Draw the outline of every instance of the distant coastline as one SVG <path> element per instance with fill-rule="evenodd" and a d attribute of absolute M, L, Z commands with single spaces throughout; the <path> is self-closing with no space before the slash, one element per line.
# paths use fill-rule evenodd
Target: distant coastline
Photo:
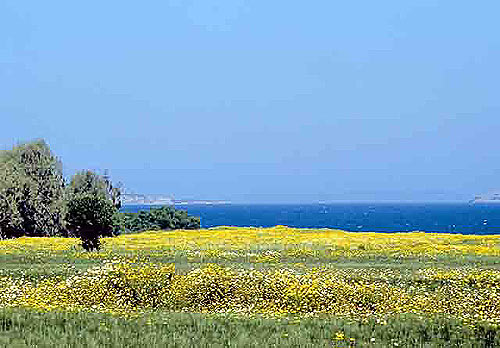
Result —
<path fill-rule="evenodd" d="M 177 200 L 170 196 L 159 194 L 152 194 L 148 195 L 144 194 L 122 194 L 121 199 L 123 205 L 214 205 L 231 204 L 231 201 L 215 200 Z"/>
<path fill-rule="evenodd" d="M 493 194 L 481 195 L 476 195 L 474 199 L 472 199 L 469 203 L 475 204 L 478 203 L 500 203 L 500 193 L 491 193 Z"/>

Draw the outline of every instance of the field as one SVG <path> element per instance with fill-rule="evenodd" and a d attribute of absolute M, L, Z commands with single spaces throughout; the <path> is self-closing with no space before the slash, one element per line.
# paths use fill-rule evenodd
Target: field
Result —
<path fill-rule="evenodd" d="M 91 253 L 83 251 L 78 240 L 69 238 L 23 238 L 0 241 L 0 345 L 22 347 L 77 346 L 96 347 L 149 346 L 331 347 L 500 347 L 500 236 L 483 236 L 419 233 L 351 233 L 342 231 L 298 229 L 277 226 L 273 228 L 245 228 L 223 227 L 193 231 L 145 232 L 104 239 L 103 250 Z"/>

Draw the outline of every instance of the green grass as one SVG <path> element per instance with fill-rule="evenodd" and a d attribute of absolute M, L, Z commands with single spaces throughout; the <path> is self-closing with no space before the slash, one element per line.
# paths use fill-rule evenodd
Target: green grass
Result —
<path fill-rule="evenodd" d="M 409 269 L 413 270 L 432 267 L 449 268 L 474 267 L 484 269 L 500 269 L 500 264 L 498 257 L 481 255 L 438 255 L 433 257 L 425 256 L 413 256 L 398 258 L 385 255 L 365 255 L 354 257 L 340 257 L 333 259 L 310 257 L 295 258 L 291 257 L 281 257 L 275 262 L 251 262 L 247 259 L 243 258 L 228 259 L 213 257 L 192 258 L 188 259 L 185 252 L 179 251 L 164 254 L 156 251 L 142 252 L 117 252 L 112 254 L 126 259 L 137 257 L 145 261 L 156 263 L 175 263 L 178 270 L 187 270 L 199 267 L 204 264 L 213 263 L 223 266 L 230 266 L 240 268 L 272 268 L 285 266 L 294 268 L 299 263 L 308 268 L 317 267 L 323 267 L 343 269 L 348 268 L 367 268 L 374 269 L 379 268 L 401 270 Z M 99 257 L 93 258 L 84 258 L 85 253 L 65 252 L 56 253 L 40 253 L 32 254 L 26 253 L 0 254 L 0 272 L 9 273 L 12 277 L 17 274 L 30 275 L 34 277 L 58 274 L 63 275 L 71 274 L 72 270 L 82 270 L 102 264 L 103 259 L 109 258 L 110 254 L 106 253 L 101 253 Z"/>
<path fill-rule="evenodd" d="M 126 319 L 97 313 L 45 313 L 16 309 L 2 309 L 0 313 L 0 346 L 5 347 L 257 347 L 496 347 L 500 345 L 500 332 L 486 324 L 472 329 L 455 320 L 440 317 L 428 318 L 421 318 L 414 316 L 403 316 L 388 318 L 386 323 L 371 319 L 363 323 L 337 318 L 304 318 L 266 319 L 257 317 L 243 318 L 232 315 L 208 315 L 185 313 L 164 313 L 160 312 L 144 314 L 137 318 Z"/>

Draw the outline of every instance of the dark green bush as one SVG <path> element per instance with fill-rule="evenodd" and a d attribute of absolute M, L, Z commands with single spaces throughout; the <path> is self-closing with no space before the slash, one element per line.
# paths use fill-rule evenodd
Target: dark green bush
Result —
<path fill-rule="evenodd" d="M 73 235 L 82 239 L 82 246 L 87 250 L 98 250 L 100 246 L 99 237 L 104 236 L 113 236 L 113 217 L 116 213 L 116 208 L 111 201 L 100 195 L 96 195 L 89 193 L 80 193 L 73 196 L 68 202 L 68 224 Z"/>
<path fill-rule="evenodd" d="M 114 229 L 120 229 L 126 232 L 135 232 L 149 230 L 162 230 L 185 229 L 200 229 L 200 218 L 198 217 L 189 216 L 187 212 L 182 210 L 178 210 L 169 206 L 164 206 L 159 208 L 151 208 L 150 211 L 141 211 L 137 213 L 120 213 L 120 216 L 115 218 L 116 224 Z"/>
<path fill-rule="evenodd" d="M 108 179 L 90 171 L 86 171 L 75 174 L 72 179 L 70 184 L 67 188 L 68 209 L 67 216 L 68 229 L 72 235 L 79 237 L 82 241 L 82 246 L 87 250 L 96 250 L 100 248 L 99 238 L 102 236 L 112 236 L 115 229 L 116 216 L 119 206 L 119 199 L 114 199 L 117 192 L 111 185 Z"/>

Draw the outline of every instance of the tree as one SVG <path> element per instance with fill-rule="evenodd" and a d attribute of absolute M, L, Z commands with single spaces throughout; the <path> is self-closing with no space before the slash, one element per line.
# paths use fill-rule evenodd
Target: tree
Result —
<path fill-rule="evenodd" d="M 113 187 L 108 176 L 102 176 L 90 171 L 82 171 L 73 176 L 70 183 L 67 188 L 68 209 L 67 216 L 68 227 L 71 233 L 82 240 L 82 246 L 87 250 L 98 250 L 100 247 L 100 236 L 113 236 L 115 216 L 121 204 L 119 197 L 120 193 L 119 189 Z"/>
<path fill-rule="evenodd" d="M 2 164 L 0 170 L 0 239 L 17 236 L 22 230 L 22 218 L 18 209 L 18 202 L 21 201 L 19 186 L 18 182 L 15 180 L 16 176 L 12 172 L 12 168 Z"/>
<path fill-rule="evenodd" d="M 88 193 L 94 195 L 102 195 L 112 202 L 116 209 L 120 209 L 121 205 L 121 192 L 118 187 L 114 187 L 107 172 L 103 175 L 99 175 L 94 172 L 89 170 L 85 170 L 77 173 L 73 176 L 67 188 L 67 194 L 72 195 L 82 193 Z"/>
<path fill-rule="evenodd" d="M 31 236 L 53 236 L 63 234 L 65 230 L 64 221 L 66 209 L 64 197 L 64 181 L 62 173 L 62 166 L 59 160 L 54 156 L 49 147 L 42 139 L 18 145 L 11 150 L 0 152 L 0 235 L 7 237 L 12 237 L 24 235 Z"/>

